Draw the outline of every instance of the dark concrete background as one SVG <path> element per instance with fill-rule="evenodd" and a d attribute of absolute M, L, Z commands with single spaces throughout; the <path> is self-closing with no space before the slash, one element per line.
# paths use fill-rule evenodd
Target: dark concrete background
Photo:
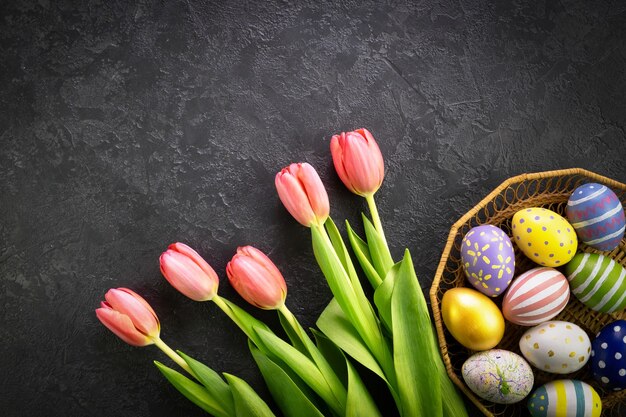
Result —
<path fill-rule="evenodd" d="M 580 166 L 625 182 L 626 86 L 626 3 L 619 1 L 345 1 L 181 1 L 1 1 L 0 5 L 0 202 L 0 297 L 2 320 L 0 331 L 0 409 L 5 416 L 143 416 L 202 415 L 163 380 L 151 360 L 168 360 L 155 347 L 133 348 L 119 341 L 97 321 L 93 312 L 109 287 L 127 286 L 143 294 L 161 316 L 163 340 L 216 368 L 244 377 L 266 395 L 246 348 L 245 339 L 214 305 L 191 302 L 169 287 L 158 271 L 158 256 L 170 242 L 185 241 L 197 249 L 225 279 L 224 267 L 238 245 L 252 244 L 267 252 L 283 272 L 289 285 L 288 305 L 306 325 L 312 325 L 330 296 L 311 254 L 308 231 L 290 218 L 275 195 L 273 175 L 288 162 L 308 161 L 318 169 L 329 191 L 334 219 L 357 218 L 366 205 L 343 188 L 332 168 L 328 147 L 331 134 L 364 126 L 376 136 L 386 160 L 387 177 L 377 199 L 395 255 L 405 246 L 411 248 L 423 288 L 429 287 L 450 225 L 504 179 L 519 173 Z M 219 293 L 241 302 L 224 280 Z M 257 315 L 275 325 L 275 316 L 270 312 Z"/>

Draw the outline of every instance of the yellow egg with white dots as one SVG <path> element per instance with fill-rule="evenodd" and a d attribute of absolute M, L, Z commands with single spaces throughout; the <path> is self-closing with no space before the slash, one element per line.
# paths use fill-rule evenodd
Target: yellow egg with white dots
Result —
<path fill-rule="evenodd" d="M 535 207 L 521 210 L 514 214 L 512 221 L 512 230 L 515 243 L 524 254 L 534 262 L 543 266 L 556 267 L 564 265 L 572 259 L 576 253 L 578 243 L 577 236 L 573 227 L 566 219 L 555 212 L 545 208 Z"/>

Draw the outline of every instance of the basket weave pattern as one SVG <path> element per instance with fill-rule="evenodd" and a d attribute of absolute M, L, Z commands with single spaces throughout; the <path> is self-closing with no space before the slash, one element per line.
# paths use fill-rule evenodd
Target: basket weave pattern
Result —
<path fill-rule="evenodd" d="M 626 206 L 626 185 L 586 170 L 576 168 L 563 170 L 520 175 L 509 179 L 503 183 L 455 223 L 452 227 L 430 291 L 430 298 L 441 351 L 448 374 L 453 381 L 486 416 L 503 416 L 512 417 L 528 415 L 525 400 L 513 405 L 498 405 L 483 400 L 472 393 L 462 380 L 461 365 L 474 352 L 457 343 L 444 326 L 440 306 L 443 295 L 450 288 L 466 286 L 472 288 L 466 281 L 461 260 L 460 251 L 463 236 L 473 227 L 483 224 L 491 224 L 499 227 L 511 236 L 511 221 L 514 214 L 521 209 L 532 207 L 543 207 L 554 211 L 565 217 L 565 207 L 572 192 L 580 185 L 590 182 L 600 183 L 609 187 L 616 193 L 622 204 Z M 575 323 L 588 333 L 592 340 L 602 327 L 616 319 L 626 319 L 626 310 L 608 314 L 592 311 L 571 295 L 568 305 L 554 320 L 562 320 Z M 610 409 L 626 402 L 626 390 L 615 392 L 602 389 L 593 379 L 588 365 L 576 373 L 565 375 L 555 375 L 533 369 L 535 376 L 535 388 L 548 381 L 565 378 L 580 379 L 592 385 L 602 398 L 603 409 Z M 507 323 L 504 337 L 497 347 L 515 352 L 521 355 L 518 343 L 521 336 L 529 328 Z M 612 252 L 600 252 L 579 242 L 579 250 L 592 253 L 603 253 L 626 267 L 626 238 Z M 516 265 L 515 276 L 537 266 L 531 261 L 514 244 Z M 501 307 L 502 296 L 494 301 Z"/>

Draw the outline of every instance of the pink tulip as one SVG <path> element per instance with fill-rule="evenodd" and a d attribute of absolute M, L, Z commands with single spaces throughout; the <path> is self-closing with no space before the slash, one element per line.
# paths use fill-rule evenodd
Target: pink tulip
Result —
<path fill-rule="evenodd" d="M 226 269 L 227 275 L 231 284 L 235 289 L 246 301 L 255 306 L 267 310 L 283 307 L 287 292 L 286 284 L 282 275 L 278 269 L 270 259 L 261 251 L 251 246 L 246 246 L 237 248 L 237 253 L 227 265 Z"/>
<path fill-rule="evenodd" d="M 327 193 L 319 176 L 313 167 L 307 163 L 294 163 L 283 169 L 275 176 L 275 183 L 279 197 L 283 204 L 289 212 L 298 222 L 307 227 L 310 227 L 315 224 L 323 224 L 329 216 L 329 202 Z"/>
<path fill-rule="evenodd" d="M 96 309 L 96 314 L 99 320 L 110 330 L 128 344 L 135 346 L 146 346 L 154 343 L 155 339 L 159 339 L 160 329 L 160 324 L 155 312 L 143 298 L 129 289 L 123 288 L 111 289 L 105 294 L 106 301 L 101 303 L 101 308 Z"/>
<path fill-rule="evenodd" d="M 334 165 L 337 173 L 342 181 L 349 190 L 356 194 L 363 196 L 373 195 L 381 186 L 384 176 L 384 161 L 379 148 L 374 138 L 367 129 L 362 128 L 351 132 L 344 132 L 339 135 L 334 135 L 331 140 L 330 147 Z"/>
<path fill-rule="evenodd" d="M 206 261 L 194 250 L 188 246 L 182 243 L 174 243 L 169 246 L 167 250 L 160 256 L 160 268 L 162 273 L 169 283 L 181 293 L 195 301 L 206 301 L 211 299 L 216 295 L 219 284 L 219 279 L 216 273 Z"/>

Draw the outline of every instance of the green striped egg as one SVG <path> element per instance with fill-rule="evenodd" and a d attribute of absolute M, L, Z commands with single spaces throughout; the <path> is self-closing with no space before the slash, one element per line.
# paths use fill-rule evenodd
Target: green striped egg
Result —
<path fill-rule="evenodd" d="M 571 291 L 580 301 L 593 310 L 605 313 L 609 313 L 624 309 L 626 305 L 626 269 L 612 259 L 600 254 L 579 253 L 565 266 L 565 274 L 570 284 Z"/>

